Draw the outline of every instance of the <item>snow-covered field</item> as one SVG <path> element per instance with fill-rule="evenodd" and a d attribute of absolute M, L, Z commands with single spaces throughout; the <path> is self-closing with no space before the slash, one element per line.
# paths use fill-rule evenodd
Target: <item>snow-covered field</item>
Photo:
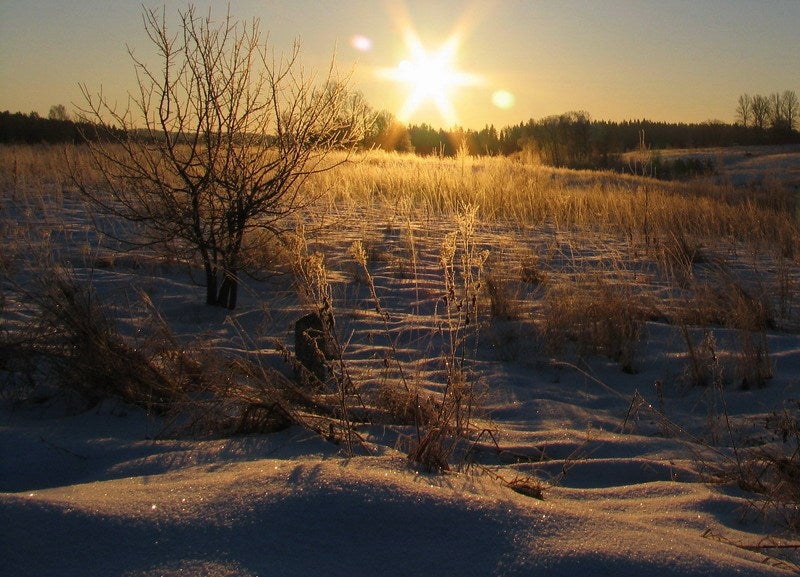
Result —
<path fill-rule="evenodd" d="M 389 214 L 332 210 L 326 217 L 335 224 L 309 238 L 309 249 L 324 252 L 337 324 L 349 373 L 365 397 L 397 376 L 385 367 L 397 363 L 421 391 L 438 391 L 452 332 L 474 336 L 465 354 L 468 379 L 481 393 L 468 438 L 459 441 L 447 472 L 430 471 L 406 458 L 415 428 L 376 413 L 354 427 L 361 440 L 350 449 L 298 424 L 273 434 L 200 437 L 174 434 L 173 422 L 113 399 L 80 411 L 65 394 L 13 402 L 5 398 L 0 417 L 0 573 L 11 576 L 447 575 L 784 575 L 798 572 L 798 538 L 787 531 L 771 502 L 737 485 L 737 459 L 745 460 L 748 449 L 786 446 L 765 424 L 800 395 L 800 338 L 788 325 L 763 332 L 773 374 L 764 387 L 741 388 L 737 373 L 741 333 L 731 328 L 711 327 L 724 387 L 690 385 L 686 334 L 657 315 L 648 316 L 633 354 L 633 371 L 622 371 L 619 362 L 581 350 L 567 339 L 560 350 L 550 348 L 535 320 L 542 304 L 542 287 L 530 282 L 513 285 L 513 318 L 492 317 L 487 301 L 480 305 L 479 323 L 455 327 L 443 317 L 441 247 L 446 234 L 457 228 L 452 219 L 393 221 Z M 6 248 L 3 258 L 17 283 L 34 283 L 36 270 L 27 267 L 47 250 L 47 262 L 69 262 L 76 279 L 90 281 L 101 301 L 111 308 L 123 334 L 135 341 L 149 311 L 141 303 L 144 294 L 178 339 L 260 359 L 286 371 L 272 338 L 293 346 L 293 323 L 305 310 L 289 277 L 245 282 L 239 307 L 231 312 L 202 305 L 203 293 L 182 264 L 139 255 L 116 255 L 97 238 L 79 200 L 67 194 L 56 202 L 5 195 L 1 210 Z M 474 246 L 490 252 L 487 267 L 511 271 L 526 254 L 541 255 L 540 270 L 553 280 L 578 263 L 599 267 L 615 241 L 548 230 L 515 230 L 477 223 Z M 364 243 L 383 317 L 348 252 L 353 240 Z M 24 306 L 16 292 L 5 286 L 2 331 L 11 331 Z M 621 272 L 617 261 L 611 273 L 635 275 L 665 299 L 654 272 L 645 266 Z M 707 327 L 689 326 L 688 338 L 700 344 Z M 731 255 L 731 270 L 753 256 Z M 786 273 L 796 282 L 797 264 Z"/>
<path fill-rule="evenodd" d="M 769 184 L 775 185 L 777 183 L 796 193 L 800 190 L 800 163 L 797 158 L 800 154 L 800 145 L 785 145 L 783 146 L 738 146 L 726 148 L 717 148 L 686 150 L 658 151 L 658 154 L 665 160 L 670 161 L 678 158 L 700 160 L 712 163 L 721 182 L 729 182 L 737 186 L 747 186 Z"/>

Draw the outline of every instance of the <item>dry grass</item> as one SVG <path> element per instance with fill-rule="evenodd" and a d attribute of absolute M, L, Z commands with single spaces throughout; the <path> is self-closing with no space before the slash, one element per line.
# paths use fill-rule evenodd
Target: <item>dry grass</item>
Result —
<path fill-rule="evenodd" d="M 717 473 L 721 480 L 735 483 L 741 488 L 753 494 L 749 501 L 749 512 L 754 512 L 759 518 L 776 524 L 790 535 L 800 533 L 800 401 L 790 398 L 779 408 L 770 412 L 764 419 L 759 441 L 754 446 L 742 448 L 736 451 L 736 458 L 720 464 Z M 728 435 L 733 433 L 729 426 Z M 795 543 L 789 547 L 797 548 Z"/>
<path fill-rule="evenodd" d="M 798 237 L 792 212 L 781 210 L 766 199 L 752 198 L 745 202 L 735 189 L 706 184 L 654 182 L 641 177 L 599 172 L 579 172 L 526 165 L 501 158 L 469 158 L 466 168 L 456 159 L 420 158 L 371 152 L 359 162 L 344 166 L 334 173 L 320 176 L 319 185 L 330 190 L 329 203 L 365 208 L 382 208 L 402 205 L 415 207 L 417 215 L 456 214 L 463 205 L 479 206 L 477 217 L 483 222 L 504 222 L 524 227 L 550 223 L 561 229 L 597 230 L 624 235 L 643 243 L 645 234 L 661 239 L 677 234 L 686 237 L 723 239 L 730 238 L 755 243 L 771 242 L 785 254 L 794 254 L 798 246 Z"/>
<path fill-rule="evenodd" d="M 55 268 L 32 286 L 17 289 L 16 300 L 26 304 L 15 312 L 29 318 L 25 324 L 18 323 L 0 339 L 0 394 L 15 403 L 62 396 L 73 410 L 82 410 L 112 397 L 162 416 L 162 436 L 186 435 L 201 436 L 272 432 L 303 421 L 300 410 L 324 411 L 276 371 L 260 363 L 256 357 L 229 356 L 201 339 L 185 342 L 177 338 L 146 296 L 141 293 L 142 323 L 136 339 L 121 334 L 110 310 L 98 297 L 90 283 L 64 268 Z"/>
<path fill-rule="evenodd" d="M 343 207 L 374 209 L 399 216 L 398 223 L 413 212 L 416 217 L 459 213 L 463 206 L 477 206 L 476 218 L 483 222 L 503 222 L 522 227 L 551 224 L 560 229 L 606 231 L 643 240 L 646 215 L 648 233 L 655 238 L 733 238 L 762 245 L 767 242 L 791 258 L 798 247 L 798 235 L 791 204 L 775 201 L 777 193 L 747 194 L 730 187 L 695 182 L 683 183 L 655 182 L 642 177 L 590 171 L 581 172 L 527 165 L 503 158 L 473 158 L 462 159 L 422 158 L 373 151 L 330 172 L 317 175 L 307 184 L 308 191 L 327 191 L 319 201 L 338 211 Z M 74 172 L 99 183 L 100 176 L 92 173 L 86 150 L 78 146 L 7 146 L 0 146 L 0 190 L 26 196 L 71 194 L 73 189 L 69 175 Z"/>
<path fill-rule="evenodd" d="M 637 372 L 637 351 L 644 334 L 644 323 L 651 314 L 652 307 L 647 298 L 639 294 L 629 285 L 606 279 L 599 275 L 589 275 L 570 282 L 559 283 L 548 287 L 544 299 L 543 333 L 550 347 L 557 352 L 563 349 L 567 342 L 574 342 L 580 355 L 591 355 L 602 354 L 618 362 L 624 372 Z"/>
<path fill-rule="evenodd" d="M 492 318 L 507 320 L 518 320 L 523 317 L 525 308 L 523 301 L 525 295 L 524 284 L 540 284 L 543 276 L 538 272 L 534 259 L 529 256 L 517 263 L 518 259 L 514 258 L 510 251 L 500 251 L 491 255 L 487 262 L 484 277 L 484 291 L 489 300 L 490 314 Z"/>
<path fill-rule="evenodd" d="M 7 345 L 12 357 L 29 360 L 26 366 L 31 372 L 26 376 L 35 386 L 39 383 L 56 383 L 59 388 L 77 392 L 90 406 L 105 398 L 118 397 L 127 402 L 162 413 L 184 396 L 184 381 L 172 378 L 141 350 L 131 345 L 119 334 L 112 319 L 90 286 L 76 278 L 69 270 L 58 268 L 43 276 L 35 286 L 20 291 L 32 319 L 25 327 L 16 331 L 16 339 Z M 183 360 L 175 357 L 173 361 L 183 364 Z"/>
<path fill-rule="evenodd" d="M 327 311 L 341 319 L 344 310 L 363 316 L 376 315 L 383 328 L 372 359 L 349 357 L 348 341 L 361 335 L 334 330 L 341 358 L 323 359 L 330 378 L 321 392 L 304 391 L 258 363 L 217 359 L 211 345 L 188 357 L 181 346 L 163 336 L 132 350 L 160 376 L 133 389 L 154 389 L 163 378 L 180 401 L 164 401 L 186 410 L 178 420 L 193 430 L 257 431 L 305 420 L 300 413 L 322 416 L 313 427 L 351 447 L 359 444 L 359 421 L 373 417 L 415 426 L 407 444 L 409 457 L 435 470 L 450 466 L 458 444 L 475 433 L 475 418 L 484 392 L 471 366 L 481 338 L 493 339 L 512 356 L 518 335 L 535 335 L 552 354 L 604 355 L 617 361 L 624 371 L 636 371 L 647 320 L 669 320 L 679 326 L 720 326 L 736 330 L 740 343 L 727 376 L 749 386 L 764 386 L 772 372 L 765 336 L 766 329 L 796 325 L 797 250 L 800 240 L 794 214 L 764 194 L 746 196 L 734 188 L 703 183 L 666 183 L 618 174 L 547 169 L 500 158 L 428 158 L 372 153 L 327 173 L 315 176 L 305 184 L 317 201 L 298 225 L 296 236 L 280 239 L 254 234 L 245 241 L 266 272 L 293 270 L 304 311 Z M 0 182 L 3 206 L 25 214 L 55 215 L 73 197 L 68 170 L 87 170 L 81 147 L 0 147 Z M 9 240 L 0 262 L 9 277 L 33 265 L 25 245 L 35 236 L 47 263 L 53 262 L 54 238 L 17 227 L 5 218 L 0 225 Z M 687 340 L 691 383 L 717 383 L 713 344 Z M 89 249 L 86 262 L 117 268 L 126 258 Z M 213 391 L 211 405 L 186 397 L 186 390 L 205 391 L 210 381 L 227 383 Z M 350 293 L 368 292 L 363 310 L 332 288 L 348 281 Z M 413 303 L 388 291 L 413 286 Z M 93 382 L 97 394 L 115 394 L 99 382 Z M 156 401 L 165 394 L 154 391 L 145 396 Z M 393 280 L 390 288 L 381 284 L 388 274 Z"/>
<path fill-rule="evenodd" d="M 682 325 L 681 328 L 687 350 L 688 363 L 687 374 L 687 380 L 690 385 L 702 387 L 721 387 L 723 383 L 723 371 L 718 354 L 716 340 L 712 331 L 705 330 L 701 339 L 695 341 L 686 325 Z"/>

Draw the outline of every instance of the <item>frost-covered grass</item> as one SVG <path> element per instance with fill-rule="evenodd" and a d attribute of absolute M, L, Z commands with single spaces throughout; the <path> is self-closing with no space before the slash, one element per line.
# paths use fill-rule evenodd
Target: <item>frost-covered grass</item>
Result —
<path fill-rule="evenodd" d="M 499 159 L 424 160 L 375 154 L 310 183 L 320 202 L 297 223 L 297 235 L 277 255 L 286 275 L 244 280 L 240 306 L 234 312 L 204 306 L 193 263 L 153 249 L 120 253 L 117 240 L 102 234 L 59 170 L 62 149 L 0 148 L 4 245 L 0 351 L 4 403 L 0 417 L 0 545 L 9 575 L 361 575 L 786 574 L 797 570 L 798 396 L 800 389 L 797 226 L 792 214 L 767 203 L 741 202 L 740 191 L 704 183 L 668 184 L 606 174 L 548 170 Z M 293 385 L 294 320 L 323 307 L 333 315 L 340 358 L 329 359 L 326 383 L 306 390 Z M 86 332 L 101 345 L 80 347 L 36 299 L 64 304 L 45 290 L 56 266 L 65 273 L 87 315 L 103 322 Z M 165 384 L 171 384 L 169 406 L 124 394 L 129 383 Z M 124 223 L 100 222 L 106 230 L 125 231 Z"/>

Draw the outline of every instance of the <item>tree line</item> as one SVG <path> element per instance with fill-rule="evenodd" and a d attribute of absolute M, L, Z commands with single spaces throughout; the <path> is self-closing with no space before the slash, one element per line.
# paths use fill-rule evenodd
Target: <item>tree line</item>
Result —
<path fill-rule="evenodd" d="M 737 121 L 731 124 L 716 120 L 699 123 L 669 123 L 641 119 L 618 122 L 595 120 L 586 111 L 572 111 L 497 129 L 491 124 L 480 130 L 457 128 L 449 130 L 437 129 L 425 123 L 405 126 L 395 121 L 389 113 L 380 113 L 374 127 L 374 135 L 368 144 L 384 149 L 428 155 L 452 156 L 462 152 L 474 155 L 508 155 L 523 153 L 533 156 L 541 163 L 559 167 L 586 168 L 613 168 L 619 154 L 641 147 L 643 134 L 647 146 L 653 149 L 719 147 L 738 145 L 756 145 L 800 143 L 800 107 L 795 91 L 786 91 L 768 96 L 740 96 L 736 111 Z"/>
<path fill-rule="evenodd" d="M 436 129 L 427 124 L 404 126 L 391 125 L 392 137 L 387 139 L 376 138 L 377 145 L 388 150 L 413 151 L 421 155 L 438 154 L 446 156 L 456 155 L 461 150 L 473 155 L 501 155 L 524 154 L 533 156 L 541 163 L 552 166 L 578 168 L 596 168 L 613 167 L 619 154 L 634 150 L 641 146 L 643 133 L 647 147 L 654 149 L 717 147 L 800 143 L 800 133 L 797 129 L 797 114 L 790 104 L 792 100 L 787 98 L 783 115 L 779 120 L 757 123 L 750 121 L 731 124 L 716 120 L 699 123 L 672 123 L 638 119 L 619 122 L 595 120 L 586 111 L 572 111 L 497 129 L 491 124 L 478 131 L 459 128 L 451 130 Z M 401 148 L 391 148 L 395 142 L 403 143 Z"/>
<path fill-rule="evenodd" d="M 775 132 L 787 134 L 797 129 L 800 116 L 800 103 L 795 92 L 788 90 L 782 93 L 776 92 L 768 96 L 743 94 L 739 96 L 736 112 L 737 123 L 745 127 L 752 127 L 762 129 L 770 129 Z"/>
<path fill-rule="evenodd" d="M 71 119 L 64 106 L 59 104 L 51 107 L 47 117 L 42 117 L 36 112 L 25 114 L 21 112 L 12 113 L 8 111 L 0 111 L 0 143 L 48 144 L 65 143 L 78 143 L 96 139 L 117 137 L 122 134 L 121 130 L 107 126 L 100 126 L 84 120 L 75 121 Z"/>
<path fill-rule="evenodd" d="M 699 123 L 669 123 L 640 119 L 617 122 L 592 119 L 587 111 L 573 111 L 499 128 L 489 124 L 478 130 L 457 127 L 447 130 L 426 124 L 401 124 L 389 111 L 374 112 L 359 92 L 353 92 L 349 98 L 346 113 L 364 123 L 361 147 L 429 155 L 452 156 L 462 153 L 473 155 L 504 155 L 523 154 L 549 166 L 577 168 L 617 168 L 619 154 L 637 149 L 642 143 L 642 134 L 650 149 L 691 148 L 800 143 L 800 106 L 794 90 L 768 96 L 743 94 L 739 97 L 736 112 L 737 121 L 731 124 L 715 120 Z M 0 142 L 41 143 L 76 142 L 108 136 L 119 137 L 119 129 L 103 126 L 101 130 L 86 121 L 72 121 L 62 105 L 54 105 L 45 119 L 34 112 L 29 114 L 0 112 Z"/>

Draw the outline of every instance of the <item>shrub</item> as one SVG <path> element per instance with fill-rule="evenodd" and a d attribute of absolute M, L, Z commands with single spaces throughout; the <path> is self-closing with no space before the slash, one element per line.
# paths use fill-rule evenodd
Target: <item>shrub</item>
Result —
<path fill-rule="evenodd" d="M 765 419 L 764 426 L 768 435 L 767 442 L 746 452 L 744 460 L 737 472 L 738 483 L 745 489 L 756 492 L 763 496 L 763 500 L 750 502 L 752 506 L 762 514 L 769 516 L 790 530 L 796 532 L 800 531 L 800 401 L 795 399 L 786 401 L 783 407 L 770 413 Z"/>
<path fill-rule="evenodd" d="M 544 299 L 544 336 L 552 350 L 559 352 L 567 341 L 576 342 L 580 354 L 602 354 L 620 363 L 622 370 L 626 372 L 636 372 L 637 347 L 644 334 L 644 323 L 650 313 L 642 296 L 636 294 L 630 286 L 609 281 L 598 276 L 579 278 L 572 282 L 555 283 L 548 286 Z"/>
<path fill-rule="evenodd" d="M 27 369 L 32 382 L 52 381 L 62 388 L 77 392 L 89 405 L 113 395 L 134 404 L 162 412 L 184 395 L 183 385 L 172 380 L 140 351 L 128 344 L 121 336 L 91 287 L 82 283 L 70 272 L 62 268 L 55 268 L 41 279 L 38 286 L 23 294 L 33 313 L 31 324 L 16 331 L 16 337 L 11 344 L 13 357 L 28 359 Z"/>
<path fill-rule="evenodd" d="M 258 19 L 248 23 L 235 21 L 229 13 L 218 23 L 200 14 L 191 5 L 178 17 L 179 34 L 169 32 L 165 12 L 144 8 L 142 21 L 154 48 L 157 65 L 132 57 L 138 82 L 126 110 L 120 111 L 101 94 L 95 96 L 82 86 L 86 104 L 82 114 L 99 126 L 118 126 L 123 130 L 111 140 L 87 141 L 94 167 L 105 177 L 101 187 L 88 183 L 80 172 L 72 171 L 81 192 L 101 211 L 143 226 L 141 243 L 162 246 L 179 241 L 183 250 L 202 263 L 206 284 L 206 304 L 236 308 L 240 275 L 251 261 L 245 236 L 264 229 L 278 236 L 286 232 L 287 216 L 297 212 L 310 201 L 301 191 L 303 182 L 312 174 L 334 168 L 331 152 L 352 150 L 372 121 L 365 106 L 356 106 L 344 82 L 335 78 L 333 65 L 319 87 L 300 69 L 298 44 L 287 58 L 276 59 L 262 40 Z"/>
<path fill-rule="evenodd" d="M 519 301 L 521 295 L 518 287 L 514 286 L 513 281 L 507 277 L 507 271 L 495 269 L 486 273 L 484 277 L 484 287 L 490 301 L 490 315 L 494 318 L 509 320 L 517 320 L 523 315 Z"/>
<path fill-rule="evenodd" d="M 109 398 L 116 398 L 165 417 L 162 434 L 215 435 L 273 431 L 300 422 L 295 406 L 318 408 L 313 401 L 274 370 L 245 358 L 226 358 L 200 341 L 181 345 L 144 295 L 144 304 L 151 312 L 140 332 L 147 336 L 136 344 L 121 335 L 91 286 L 64 268 L 55 268 L 23 296 L 30 307 L 31 321 L 26 325 L 19 325 L 0 341 L 0 370 L 4 371 L 3 393 L 20 401 L 35 394 L 52 394 L 53 390 L 77 394 L 83 409 Z"/>

